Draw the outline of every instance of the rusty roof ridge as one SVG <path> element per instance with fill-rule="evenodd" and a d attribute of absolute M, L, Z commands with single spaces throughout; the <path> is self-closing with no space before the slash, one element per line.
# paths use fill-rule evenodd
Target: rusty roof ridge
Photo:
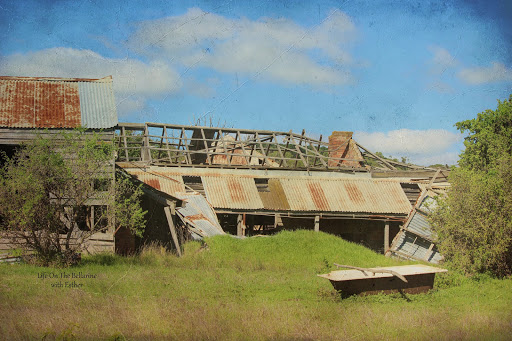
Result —
<path fill-rule="evenodd" d="M 16 76 L 0 76 L 0 80 L 7 80 L 30 81 L 48 81 L 81 82 L 112 82 L 112 75 L 101 78 L 72 78 L 50 77 L 38 77 Z"/>

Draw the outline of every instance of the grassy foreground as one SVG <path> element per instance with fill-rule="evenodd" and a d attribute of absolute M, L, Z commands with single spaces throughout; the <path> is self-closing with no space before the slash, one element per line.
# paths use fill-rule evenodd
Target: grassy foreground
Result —
<path fill-rule="evenodd" d="M 512 334 L 512 279 L 498 280 L 487 278 L 469 280 L 451 273 L 438 275 L 437 288 L 427 294 L 409 295 L 407 299 L 397 296 L 352 297 L 341 301 L 328 281 L 315 275 L 331 271 L 333 262 L 366 267 L 403 264 L 408 264 L 386 258 L 360 246 L 330 235 L 308 231 L 284 232 L 272 237 L 240 240 L 225 235 L 207 240 L 208 248 L 200 250 L 200 243 L 187 243 L 184 257 L 178 258 L 158 248 L 150 249 L 138 256 L 125 258 L 111 255 L 97 255 L 85 259 L 80 266 L 65 269 L 43 268 L 22 264 L 0 264 L 0 339 L 11 340 L 39 339 L 52 340 L 157 340 L 165 339 L 186 340 L 318 340 L 372 340 L 395 339 L 407 340 L 456 339 L 509 339 Z"/>

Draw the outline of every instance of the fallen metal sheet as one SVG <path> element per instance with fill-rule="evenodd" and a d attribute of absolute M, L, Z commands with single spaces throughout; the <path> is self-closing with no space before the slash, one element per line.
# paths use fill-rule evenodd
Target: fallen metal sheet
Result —
<path fill-rule="evenodd" d="M 442 262 L 444 258 L 434 244 L 431 249 L 432 242 L 421 237 L 409 231 L 401 230 L 397 236 L 391 251 L 392 253 L 401 258 L 416 260 L 426 261 L 434 264 L 438 264 Z"/>
<path fill-rule="evenodd" d="M 423 192 L 415 206 L 411 212 L 406 222 L 394 239 L 390 248 L 392 254 L 401 258 L 425 261 L 436 264 L 442 262 L 443 258 L 435 244 L 436 236 L 428 220 L 428 216 L 431 212 L 435 205 L 434 197 L 435 193 L 426 189 Z"/>
<path fill-rule="evenodd" d="M 225 233 L 219 223 L 216 215 L 212 207 L 204 197 L 198 193 L 192 193 L 178 192 L 180 193 L 175 193 L 176 197 L 183 201 L 183 206 L 175 209 L 176 211 L 181 218 L 183 222 L 185 222 L 191 232 L 194 239 L 199 239 L 216 235 L 226 234 Z"/>
<path fill-rule="evenodd" d="M 440 274 L 449 270 L 423 265 L 406 265 L 404 266 L 378 267 L 372 269 L 390 270 L 399 274 L 405 278 L 407 283 L 390 273 L 375 273 L 367 271 L 355 270 L 341 270 L 333 271 L 328 274 L 322 274 L 318 276 L 329 280 L 335 289 L 344 297 L 352 295 L 369 295 L 381 293 L 394 293 L 399 292 L 413 294 L 426 292 L 432 289 L 436 272 Z"/>

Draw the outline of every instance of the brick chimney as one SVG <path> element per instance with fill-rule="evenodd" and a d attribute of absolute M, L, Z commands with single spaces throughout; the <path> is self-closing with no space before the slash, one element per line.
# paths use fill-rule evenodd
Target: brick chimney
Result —
<path fill-rule="evenodd" d="M 329 158 L 343 158 L 360 160 L 362 161 L 354 161 L 336 160 L 332 159 L 328 161 L 328 166 L 331 167 L 345 166 L 352 167 L 362 167 L 364 166 L 360 163 L 364 160 L 360 152 L 355 143 L 352 139 L 353 132 L 339 131 L 333 131 L 332 135 L 329 138 Z"/>

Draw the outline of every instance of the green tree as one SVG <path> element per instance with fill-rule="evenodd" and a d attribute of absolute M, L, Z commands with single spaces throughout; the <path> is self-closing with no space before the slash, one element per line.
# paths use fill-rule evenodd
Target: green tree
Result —
<path fill-rule="evenodd" d="M 130 229 L 139 230 L 144 227 L 140 219 L 129 220 L 129 210 L 133 209 L 138 217 L 140 207 L 137 200 L 140 195 L 136 188 L 130 191 L 124 181 L 119 186 L 115 185 L 113 169 L 113 144 L 100 139 L 98 134 L 89 134 L 84 129 L 60 134 L 54 138 L 45 138 L 40 135 L 32 142 L 19 149 L 12 158 L 8 159 L 0 173 L 0 215 L 2 219 L 1 229 L 5 230 L 13 243 L 23 249 L 33 251 L 42 265 L 54 263 L 68 264 L 73 261 L 85 242 L 92 234 L 107 229 L 113 229 L 112 224 L 117 221 L 127 224 Z M 91 202 L 101 203 L 103 209 L 95 211 L 95 218 L 90 220 L 87 214 Z M 121 189 L 117 195 L 116 186 Z"/>
<path fill-rule="evenodd" d="M 465 149 L 460 156 L 459 167 L 454 168 L 450 174 L 449 180 L 452 186 L 446 198 L 439 200 L 439 205 L 432 217 L 432 222 L 439 239 L 439 247 L 445 258 L 468 274 L 488 272 L 500 277 L 512 274 L 512 94 L 509 99 L 498 103 L 497 110 L 486 110 L 474 119 L 458 122 L 455 126 L 463 133 L 469 133 L 464 142 Z"/>

